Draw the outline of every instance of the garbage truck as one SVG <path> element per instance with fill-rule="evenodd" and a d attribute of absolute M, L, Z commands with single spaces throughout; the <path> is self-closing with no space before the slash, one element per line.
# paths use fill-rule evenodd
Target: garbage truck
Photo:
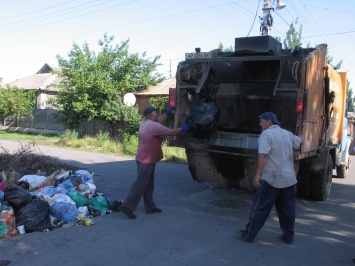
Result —
<path fill-rule="evenodd" d="M 188 122 L 192 130 L 174 137 L 170 141 L 170 145 L 185 148 L 189 170 L 193 179 L 199 182 L 210 182 L 226 186 L 240 187 L 253 190 L 252 181 L 256 173 L 258 154 L 258 140 L 261 130 L 259 123 L 261 112 L 272 111 L 277 115 L 282 127 L 301 137 L 303 141 L 299 150 L 294 152 L 294 167 L 297 178 L 297 196 L 323 201 L 329 197 L 332 182 L 333 170 L 339 178 L 345 178 L 350 164 L 348 149 L 351 140 L 347 134 L 348 128 L 346 102 L 346 91 L 347 77 L 346 72 L 336 72 L 327 62 L 327 44 L 321 44 L 313 48 L 303 48 L 283 49 L 282 44 L 270 36 L 254 36 L 256 37 L 235 38 L 235 48 L 233 52 L 224 52 L 218 49 L 202 53 L 199 47 L 193 53 L 186 53 L 185 60 L 178 64 L 176 75 L 176 88 L 170 91 L 170 104 L 176 105 L 174 123 L 177 128 Z"/>

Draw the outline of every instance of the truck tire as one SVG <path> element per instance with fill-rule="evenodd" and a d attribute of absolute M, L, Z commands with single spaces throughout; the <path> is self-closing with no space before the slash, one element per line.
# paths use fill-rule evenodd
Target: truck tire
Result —
<path fill-rule="evenodd" d="M 306 171 L 307 167 L 306 163 L 303 161 L 298 163 L 298 170 L 297 172 L 295 171 L 297 178 L 296 193 L 297 197 L 308 198 L 312 197 L 311 196 L 311 187 L 310 176 L 309 172 Z"/>
<path fill-rule="evenodd" d="M 298 178 L 296 189 L 297 194 L 296 192 L 297 197 L 308 198 L 312 197 L 311 196 L 311 184 L 310 180 L 309 173 L 307 173 Z"/>
<path fill-rule="evenodd" d="M 339 178 L 345 179 L 347 176 L 347 169 L 346 165 L 338 165 L 340 166 L 336 166 L 336 171 L 338 179 Z"/>
<path fill-rule="evenodd" d="M 321 201 L 325 201 L 328 197 L 330 193 L 332 178 L 333 167 L 332 158 L 330 154 L 328 154 L 326 161 L 324 173 L 320 174 L 313 174 L 312 183 L 312 196 L 314 200 Z"/>

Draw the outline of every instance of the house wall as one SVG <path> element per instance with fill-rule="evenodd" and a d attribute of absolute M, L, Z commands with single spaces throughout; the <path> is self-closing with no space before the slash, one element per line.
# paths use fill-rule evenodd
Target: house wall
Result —
<path fill-rule="evenodd" d="M 144 110 L 148 105 L 149 107 L 149 101 L 150 97 L 148 96 L 136 95 L 136 105 L 137 105 L 139 110 L 139 114 L 143 114 Z"/>

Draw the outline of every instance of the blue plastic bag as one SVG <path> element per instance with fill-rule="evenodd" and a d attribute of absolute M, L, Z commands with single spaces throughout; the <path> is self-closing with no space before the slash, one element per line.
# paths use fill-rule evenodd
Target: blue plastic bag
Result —
<path fill-rule="evenodd" d="M 77 218 L 77 214 L 79 214 L 80 213 L 77 207 L 74 205 L 70 203 L 66 202 L 56 202 L 52 204 L 50 208 L 50 215 L 54 217 L 65 222 L 72 222 L 76 220 Z"/>

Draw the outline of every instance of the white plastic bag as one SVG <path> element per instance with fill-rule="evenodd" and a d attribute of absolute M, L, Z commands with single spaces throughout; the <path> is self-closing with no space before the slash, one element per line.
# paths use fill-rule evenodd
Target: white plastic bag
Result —
<path fill-rule="evenodd" d="M 29 183 L 29 189 L 31 190 L 36 188 L 40 188 L 46 181 L 47 178 L 45 176 L 35 175 L 26 175 L 24 176 L 18 180 L 18 182 L 25 181 Z"/>
<path fill-rule="evenodd" d="M 76 204 L 68 195 L 64 194 L 56 194 L 52 197 L 55 202 L 66 202 L 71 204 L 76 205 Z"/>

